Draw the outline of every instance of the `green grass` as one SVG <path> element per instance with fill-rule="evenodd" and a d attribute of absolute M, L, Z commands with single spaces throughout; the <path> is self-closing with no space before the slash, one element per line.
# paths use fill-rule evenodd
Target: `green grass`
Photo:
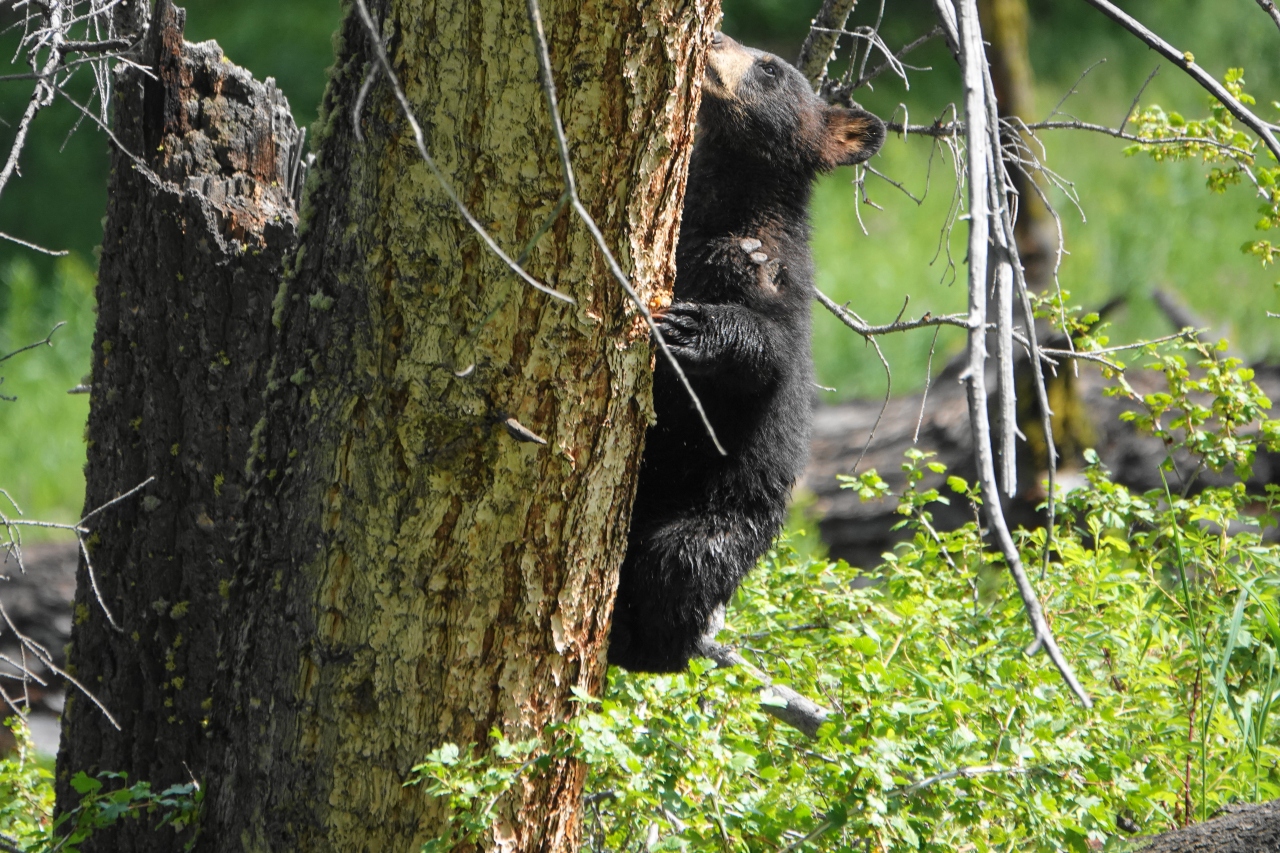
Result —
<path fill-rule="evenodd" d="M 92 271 L 80 262 L 66 258 L 57 265 L 51 280 L 40 281 L 32 265 L 16 259 L 0 269 L 0 287 L 7 296 L 0 318 L 0 356 L 44 338 L 57 322 L 66 322 L 52 337 L 52 345 L 24 352 L 0 364 L 0 392 L 17 399 L 0 401 L 0 483 L 29 519 L 73 523 L 79 516 L 83 501 L 85 448 L 83 433 L 88 410 L 88 395 L 67 395 L 88 370 L 94 319 Z M 42 531 L 28 527 L 23 539 L 40 539 Z M 3 511 L 12 516 L 14 507 L 6 501 Z"/>

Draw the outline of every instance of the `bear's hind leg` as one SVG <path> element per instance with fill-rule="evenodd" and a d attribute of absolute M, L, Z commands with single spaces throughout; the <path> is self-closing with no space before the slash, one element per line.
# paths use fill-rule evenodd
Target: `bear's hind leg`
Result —
<path fill-rule="evenodd" d="M 728 524 L 711 525 L 701 519 L 679 519 L 644 532 L 633 531 L 620 576 L 609 649 L 609 662 L 633 671 L 654 672 L 677 672 L 686 669 L 690 658 L 697 655 L 709 631 L 712 637 L 723 624 L 723 610 L 739 583 L 763 551 L 752 534 L 754 525 Z"/>

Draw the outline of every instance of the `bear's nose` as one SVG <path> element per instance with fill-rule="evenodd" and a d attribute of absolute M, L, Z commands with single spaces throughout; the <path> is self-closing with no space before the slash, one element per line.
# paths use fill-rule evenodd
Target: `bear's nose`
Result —
<path fill-rule="evenodd" d="M 713 34 L 712 43 L 713 46 L 720 46 L 724 43 L 725 37 L 723 33 L 718 31 Z"/>

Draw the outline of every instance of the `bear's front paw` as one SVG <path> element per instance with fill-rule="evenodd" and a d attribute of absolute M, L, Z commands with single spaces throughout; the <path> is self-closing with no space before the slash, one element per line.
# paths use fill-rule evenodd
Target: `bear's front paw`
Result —
<path fill-rule="evenodd" d="M 669 306 L 660 314 L 654 315 L 655 324 L 672 352 L 683 361 L 696 361 L 703 353 L 705 341 L 706 312 L 703 306 L 691 303 L 676 302 Z"/>

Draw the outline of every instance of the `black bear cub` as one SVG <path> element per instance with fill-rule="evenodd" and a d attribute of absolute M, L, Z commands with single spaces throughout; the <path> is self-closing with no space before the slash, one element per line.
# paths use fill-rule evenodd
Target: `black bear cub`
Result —
<path fill-rule="evenodd" d="M 808 453 L 813 387 L 810 347 L 810 305 L 814 294 L 808 218 L 812 182 L 820 172 L 866 160 L 881 147 L 885 126 L 866 111 L 826 106 L 796 69 L 776 57 L 716 34 L 710 52 L 680 231 L 673 304 L 657 317 L 658 326 L 695 390 L 728 455 L 719 455 L 672 368 L 659 353 L 654 378 L 655 423 L 648 431 L 625 560 L 621 569 L 608 656 L 609 662 L 636 671 L 671 672 L 684 670 L 744 577 L 770 545 L 785 520 L 787 497 Z"/>

